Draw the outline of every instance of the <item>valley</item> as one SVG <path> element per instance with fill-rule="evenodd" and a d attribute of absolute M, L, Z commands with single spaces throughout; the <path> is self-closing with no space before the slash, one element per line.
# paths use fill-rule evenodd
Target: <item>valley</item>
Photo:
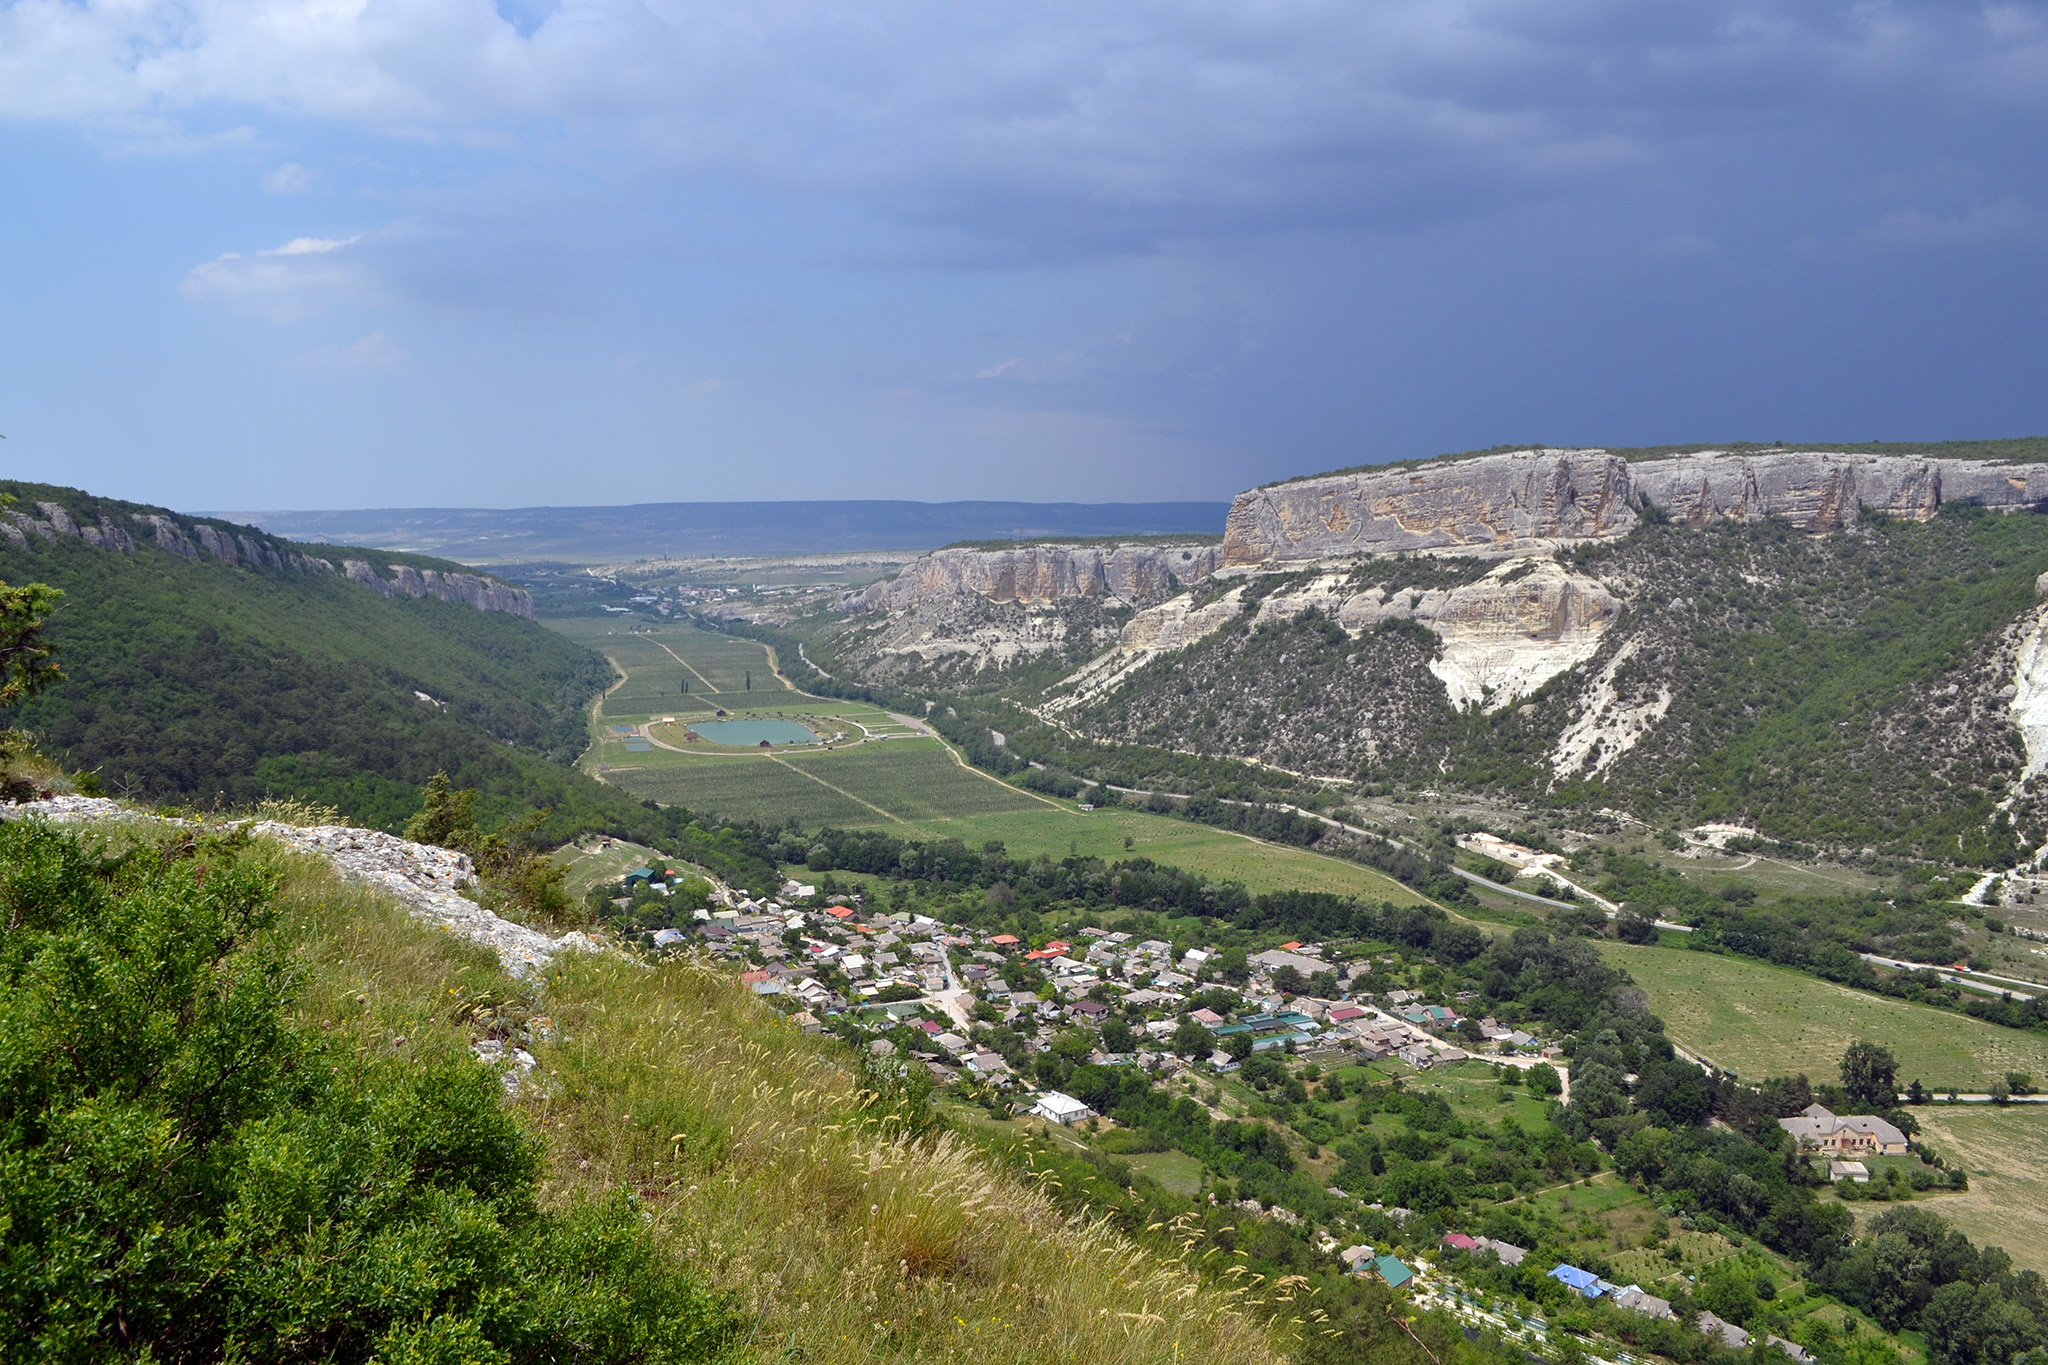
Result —
<path fill-rule="evenodd" d="M 520 1004 L 409 1017 L 408 1031 L 500 1058 L 515 1044 L 551 1079 L 510 1109 L 584 1189 L 629 1180 L 674 1245 L 805 1359 L 921 1358 L 1022 1321 L 1077 1343 L 1078 1319 L 1171 1284 L 1216 1358 L 1494 1365 L 1523 1358 L 1711 1362 L 1724 1345 L 1835 1365 L 1999 1365 L 1951 1290 L 1979 1282 L 2030 1306 L 2048 1253 L 2016 1206 L 2037 1198 L 2048 1070 L 2044 817 L 2033 726 L 2048 546 L 2035 465 L 1987 466 L 1957 451 L 1538 452 L 1313 477 L 1242 494 L 1221 533 L 964 543 L 927 552 L 743 553 L 474 568 L 303 546 L 235 525 L 42 489 L 0 546 L 9 581 L 48 580 L 92 608 L 50 623 L 71 671 L 21 710 L 47 751 L 14 750 L 19 783 L 202 811 L 332 823 L 318 847 L 382 847 L 350 821 L 431 843 L 475 870 L 450 924 L 487 909 L 596 956 L 554 955 Z M 1027 1253 L 1020 1227 L 1094 1225 L 1126 1288 L 1094 1297 Z M 777 1254 L 864 1286 L 853 1309 L 777 1306 Z M 1909 1301 L 1877 1291 L 1872 1257 L 1968 1236 L 1933 1258 Z M 1824 1149 L 1784 1127 L 1815 1105 L 1895 1144 Z M 465 1001 L 486 987 L 412 946 L 391 969 Z M 1155 1358 L 1151 1320 L 1086 1348 L 1104 1360 Z M 1001 1276 L 1061 1285 L 1062 1308 Z M 1042 1359 L 1041 1343 L 961 1358 Z"/>

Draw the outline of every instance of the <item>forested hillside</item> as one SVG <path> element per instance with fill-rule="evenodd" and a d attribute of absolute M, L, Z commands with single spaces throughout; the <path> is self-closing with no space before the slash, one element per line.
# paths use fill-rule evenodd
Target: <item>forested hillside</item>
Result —
<path fill-rule="evenodd" d="M 279 557 L 281 568 L 242 552 L 236 561 L 170 552 L 142 533 L 125 548 L 32 532 L 0 539 L 0 581 L 49 583 L 65 593 L 46 629 L 65 676 L 13 715 L 51 757 L 94 776 L 107 791 L 150 800 L 240 806 L 271 796 L 302 797 L 335 806 L 350 821 L 394 831 L 419 807 L 421 789 L 436 771 L 480 792 L 480 813 L 489 822 L 542 805 L 555 809 L 549 836 L 600 828 L 676 847 L 688 828 L 688 812 L 654 811 L 566 766 L 584 745 L 587 706 L 611 679 L 604 660 L 523 616 L 431 597 L 388 596 L 338 573 L 300 571 L 286 555 L 334 552 L 265 538 L 252 545 Z M 123 525 L 159 512 L 43 485 L 0 485 L 19 499 L 25 521 L 46 501 L 67 507 L 78 526 Z M 463 566 L 414 556 L 375 555 L 368 558 L 381 576 L 402 564 L 418 573 L 467 574 Z M 726 869 L 743 879 L 767 875 L 744 858 Z"/>

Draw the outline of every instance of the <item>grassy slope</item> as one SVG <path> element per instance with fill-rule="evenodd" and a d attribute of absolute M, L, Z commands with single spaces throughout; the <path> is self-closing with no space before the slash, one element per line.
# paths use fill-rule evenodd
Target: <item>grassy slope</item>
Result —
<path fill-rule="evenodd" d="M 2048 1219 L 2041 1215 L 2048 1206 L 2048 1108 L 2017 1106 L 2007 1109 L 1930 1106 L 1914 1111 L 1923 1128 L 1922 1137 L 1947 1159 L 1967 1170 L 1972 1187 L 1965 1193 L 1937 1196 L 1928 1204 L 1978 1243 L 2003 1247 L 2020 1266 L 2048 1272 Z M 1862 1214 L 1883 1209 L 1883 1204 L 1852 1205 Z"/>
<path fill-rule="evenodd" d="M 797 1032 L 725 974 L 673 960 L 651 970 L 609 958 L 570 961 L 548 982 L 545 1003 L 554 1039 L 537 1049 L 543 1081 L 515 1102 L 534 1133 L 549 1143 L 549 1198 L 566 1201 L 588 1187 L 625 1183 L 638 1191 L 664 1239 L 757 1320 L 749 1356 L 828 1363 L 912 1359 L 1024 1362 L 1277 1361 L 1277 1344 L 1223 1293 L 1115 1235 L 1061 1216 L 1047 1199 L 950 1139 L 919 1147 L 859 1122 L 862 1088 L 841 1045 Z M 451 1021 L 468 1004 L 499 999 L 505 1019 L 536 1018 L 542 1001 L 504 979 L 484 953 L 416 923 L 374 894 L 338 885 L 316 861 L 279 858 L 290 869 L 286 927 L 307 977 L 304 1018 L 369 1050 L 402 1047 L 417 1055 L 458 1056 L 481 1025 Z"/>
<path fill-rule="evenodd" d="M 1862 1037 L 1885 1044 L 1899 1060 L 1901 1082 L 1919 1078 L 1930 1088 L 1982 1091 L 1994 1076 L 2012 1068 L 2048 1075 L 2048 1036 L 1996 1026 L 1949 1012 L 1847 989 L 1792 970 L 1736 957 L 1654 946 L 1638 947 L 1605 940 L 1600 949 L 1610 961 L 1626 969 L 1644 989 L 1672 1039 L 1751 1080 L 1803 1072 L 1814 1080 L 1833 1080 L 1840 1057 L 1850 1042 Z"/>

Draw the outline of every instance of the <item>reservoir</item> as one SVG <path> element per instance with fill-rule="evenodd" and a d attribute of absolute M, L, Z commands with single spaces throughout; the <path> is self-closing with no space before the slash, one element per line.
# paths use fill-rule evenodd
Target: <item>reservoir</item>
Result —
<path fill-rule="evenodd" d="M 763 740 L 775 745 L 810 743 L 818 741 L 818 736 L 803 724 L 788 720 L 771 719 L 765 720 L 693 721 L 688 727 L 704 740 L 718 745 L 736 747 L 757 747 Z"/>

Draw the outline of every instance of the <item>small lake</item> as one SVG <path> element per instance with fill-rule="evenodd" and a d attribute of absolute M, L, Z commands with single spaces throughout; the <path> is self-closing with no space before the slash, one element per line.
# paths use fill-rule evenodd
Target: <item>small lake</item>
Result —
<path fill-rule="evenodd" d="M 708 742 L 730 747 L 756 747 L 764 740 L 774 745 L 812 743 L 818 740 L 818 735 L 802 724 L 787 720 L 754 720 L 696 721 L 686 727 Z"/>

